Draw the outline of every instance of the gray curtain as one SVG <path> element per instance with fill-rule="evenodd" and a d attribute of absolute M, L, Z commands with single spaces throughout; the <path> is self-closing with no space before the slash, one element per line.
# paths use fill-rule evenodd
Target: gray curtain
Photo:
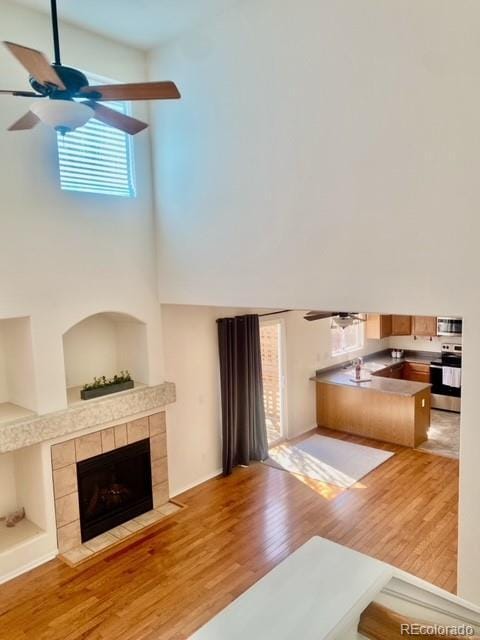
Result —
<path fill-rule="evenodd" d="M 223 454 L 223 473 L 228 476 L 235 465 L 248 465 L 251 460 L 264 460 L 268 455 L 267 435 L 263 395 L 260 342 L 259 319 L 258 315 L 247 315 L 217 320 L 220 364 L 222 415 Z"/>

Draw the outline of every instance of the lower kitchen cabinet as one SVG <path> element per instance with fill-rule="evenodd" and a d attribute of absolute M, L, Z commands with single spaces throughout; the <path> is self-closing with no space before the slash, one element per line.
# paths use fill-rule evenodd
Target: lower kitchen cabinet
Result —
<path fill-rule="evenodd" d="M 403 374 L 404 362 L 395 364 L 372 374 L 375 376 L 392 378 L 397 379 L 403 379 Z"/>
<path fill-rule="evenodd" d="M 374 376 L 399 379 L 416 382 L 430 383 L 430 367 L 428 363 L 404 361 L 387 367 L 373 373 Z"/>
<path fill-rule="evenodd" d="M 402 377 L 403 379 L 411 381 L 430 383 L 430 368 L 429 364 L 418 363 L 412 362 L 406 362 L 403 364 Z"/>
<path fill-rule="evenodd" d="M 367 388 L 359 388 L 319 382 L 316 386 L 317 406 L 317 422 L 319 426 L 409 447 L 416 447 L 427 439 L 427 431 L 430 424 L 430 388 L 425 388 L 410 396 L 394 392 L 390 393 Z"/>

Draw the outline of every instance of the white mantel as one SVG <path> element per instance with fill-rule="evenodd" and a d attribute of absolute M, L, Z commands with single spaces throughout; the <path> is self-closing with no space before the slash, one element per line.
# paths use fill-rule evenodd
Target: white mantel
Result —
<path fill-rule="evenodd" d="M 156 410 L 174 402 L 176 398 L 174 384 L 169 381 L 155 386 L 144 386 L 116 394 L 84 402 L 64 410 L 39 416 L 35 415 L 27 418 L 0 425 L 0 454 L 9 452 L 74 433 L 82 430 L 109 425 L 127 418 Z"/>

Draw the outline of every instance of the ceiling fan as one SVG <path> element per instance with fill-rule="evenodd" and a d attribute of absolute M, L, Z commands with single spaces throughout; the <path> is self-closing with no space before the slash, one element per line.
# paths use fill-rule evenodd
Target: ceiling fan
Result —
<path fill-rule="evenodd" d="M 29 81 L 33 91 L 0 90 L 0 94 L 42 99 L 32 105 L 29 111 L 9 127 L 10 131 L 33 129 L 41 120 L 63 134 L 82 126 L 92 118 L 133 135 L 148 127 L 146 123 L 102 105 L 101 101 L 123 101 L 177 99 L 181 97 L 176 85 L 171 81 L 90 86 L 86 76 L 79 70 L 62 65 L 61 60 L 56 0 L 51 0 L 51 14 L 55 60 L 51 65 L 42 52 L 11 42 L 3 42 L 8 49 L 30 74 Z M 77 101 L 80 97 L 86 100 Z"/>
<path fill-rule="evenodd" d="M 367 320 L 356 312 L 339 312 L 317 311 L 310 311 L 305 314 L 304 319 L 309 321 L 313 321 L 322 319 L 331 318 L 336 325 L 343 329 L 353 324 L 366 321 Z"/>

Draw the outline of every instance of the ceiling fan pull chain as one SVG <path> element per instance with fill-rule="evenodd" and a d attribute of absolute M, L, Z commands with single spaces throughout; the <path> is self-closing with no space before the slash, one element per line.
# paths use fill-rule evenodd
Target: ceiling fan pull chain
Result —
<path fill-rule="evenodd" d="M 51 7 L 52 29 L 53 33 L 54 53 L 54 64 L 60 66 L 61 64 L 59 37 L 58 21 L 56 0 L 51 0 Z"/>

